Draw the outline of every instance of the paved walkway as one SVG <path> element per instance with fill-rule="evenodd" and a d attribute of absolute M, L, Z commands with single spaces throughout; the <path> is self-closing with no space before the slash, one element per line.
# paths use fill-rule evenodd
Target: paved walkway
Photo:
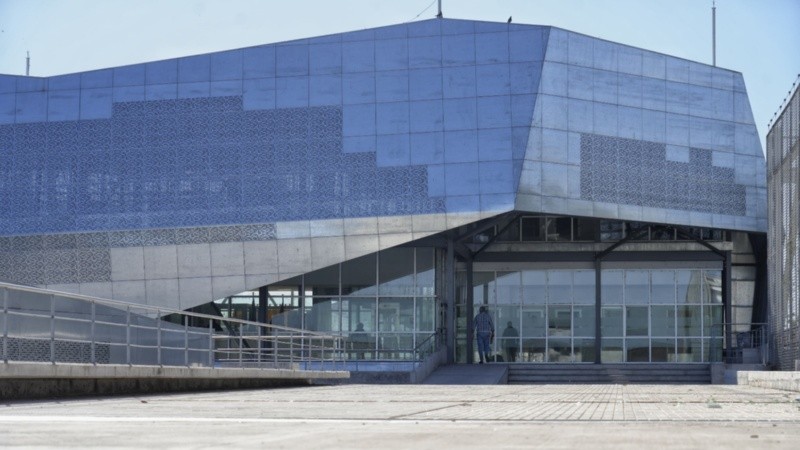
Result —
<path fill-rule="evenodd" d="M 35 402 L 0 403 L 0 446 L 64 447 L 303 448 L 434 448 L 438 450 L 449 448 L 638 448 L 649 447 L 750 449 L 755 448 L 796 448 L 800 439 L 800 402 L 798 393 L 742 386 L 686 385 L 534 385 L 528 386 L 344 385 L 313 387 Z"/>

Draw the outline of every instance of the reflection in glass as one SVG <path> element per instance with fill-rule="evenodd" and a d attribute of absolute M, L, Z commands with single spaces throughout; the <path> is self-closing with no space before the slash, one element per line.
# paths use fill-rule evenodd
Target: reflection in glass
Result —
<path fill-rule="evenodd" d="M 603 363 L 608 363 L 623 362 L 623 339 L 602 339 L 601 343 L 602 347 L 601 352 L 601 359 Z"/>
<path fill-rule="evenodd" d="M 595 284 L 595 271 L 591 270 L 578 270 L 574 272 L 573 304 L 594 304 L 596 295 Z"/>
<path fill-rule="evenodd" d="M 678 306 L 677 311 L 677 336 L 701 336 L 701 306 L 697 305 L 698 306 Z"/>
<path fill-rule="evenodd" d="M 648 323 L 648 307 L 640 306 L 630 306 L 626 308 L 626 336 L 648 336 L 648 332 L 649 328 Z"/>
<path fill-rule="evenodd" d="M 416 248 L 416 295 L 432 296 L 435 295 L 435 252 L 433 248 Z"/>
<path fill-rule="evenodd" d="M 675 362 L 675 339 L 673 338 L 668 339 L 664 338 L 653 338 L 651 341 L 651 362 Z"/>
<path fill-rule="evenodd" d="M 571 305 L 548 305 L 548 335 L 553 336 L 571 336 Z"/>
<path fill-rule="evenodd" d="M 542 337 L 546 335 L 547 325 L 545 317 L 545 307 L 527 307 L 522 310 L 521 319 L 521 335 L 524 337 Z"/>
<path fill-rule="evenodd" d="M 626 362 L 650 362 L 649 353 L 649 343 L 648 339 L 643 339 L 640 338 L 636 339 L 626 339 Z"/>
<path fill-rule="evenodd" d="M 577 241 L 596 241 L 598 237 L 599 221 L 598 219 L 592 219 L 578 218 L 574 220 L 574 239 Z"/>
<path fill-rule="evenodd" d="M 546 362 L 546 343 L 545 339 L 523 339 L 521 353 L 520 355 L 521 361 L 528 362 Z"/>
<path fill-rule="evenodd" d="M 721 271 L 717 270 L 704 270 L 703 273 L 704 276 L 703 281 L 703 303 L 709 303 L 722 304 L 722 280 Z"/>
<path fill-rule="evenodd" d="M 473 272 L 473 303 L 476 305 L 488 304 L 493 302 L 494 296 L 494 272 Z"/>
<path fill-rule="evenodd" d="M 623 324 L 622 307 L 603 307 L 601 310 L 601 335 L 604 337 L 623 337 Z"/>
<path fill-rule="evenodd" d="M 651 302 L 654 303 L 670 304 L 675 303 L 675 274 L 673 270 L 653 270 L 651 273 Z"/>
<path fill-rule="evenodd" d="M 548 303 L 572 303 L 572 279 L 573 271 L 563 270 L 552 270 L 547 271 L 548 285 Z"/>
<path fill-rule="evenodd" d="M 415 261 L 414 248 L 405 248 L 401 247 L 382 251 L 379 254 L 378 269 L 379 289 L 381 295 L 414 295 L 414 267 Z"/>
<path fill-rule="evenodd" d="M 514 220 L 503 232 L 499 234 L 497 240 L 501 242 L 516 242 L 520 241 L 520 234 L 521 230 L 520 225 L 520 220 Z"/>
<path fill-rule="evenodd" d="M 702 362 L 702 343 L 701 339 L 679 339 L 677 341 L 677 350 L 675 362 Z"/>
<path fill-rule="evenodd" d="M 548 362 L 572 362 L 573 358 L 571 352 L 571 341 L 567 338 L 550 338 L 548 341 L 548 348 L 547 357 Z"/>
<path fill-rule="evenodd" d="M 391 331 L 414 332 L 413 299 L 405 298 L 381 297 L 378 301 L 378 330 L 382 332 Z"/>
<path fill-rule="evenodd" d="M 625 272 L 625 300 L 626 304 L 648 304 L 650 291 L 649 286 L 649 275 L 648 271 L 640 270 L 629 270 Z"/>
<path fill-rule="evenodd" d="M 604 304 L 623 304 L 623 271 L 619 270 L 603 270 L 601 276 L 601 302 Z"/>
<path fill-rule="evenodd" d="M 498 272 L 497 276 L 496 286 L 497 304 L 519 304 L 521 301 L 520 278 L 520 272 Z"/>
<path fill-rule="evenodd" d="M 523 297 L 525 304 L 546 304 L 546 290 L 547 284 L 546 271 L 537 271 L 527 270 L 522 272 Z"/>
<path fill-rule="evenodd" d="M 721 337 L 723 334 L 723 310 L 721 305 L 705 305 L 703 308 L 703 336 Z"/>
<path fill-rule="evenodd" d="M 574 320 L 574 336 L 591 337 L 595 335 L 595 306 L 574 306 L 573 314 Z"/>
<path fill-rule="evenodd" d="M 651 308 L 652 319 L 651 324 L 652 336 L 675 337 L 675 306 L 664 306 L 656 305 Z"/>
<path fill-rule="evenodd" d="M 581 339 L 574 339 L 574 360 L 577 362 L 595 362 L 595 340 L 592 338 L 583 338 Z"/>
<path fill-rule="evenodd" d="M 433 332 L 435 329 L 435 297 L 418 297 L 415 303 L 416 311 L 415 322 L 417 331 L 424 332 Z"/>
<path fill-rule="evenodd" d="M 722 362 L 723 342 L 723 338 L 713 338 L 711 339 L 703 339 L 703 348 L 705 360 L 709 362 Z"/>
<path fill-rule="evenodd" d="M 696 270 L 683 269 L 676 271 L 677 297 L 677 303 L 695 303 L 699 304 L 701 301 L 701 270 Z"/>

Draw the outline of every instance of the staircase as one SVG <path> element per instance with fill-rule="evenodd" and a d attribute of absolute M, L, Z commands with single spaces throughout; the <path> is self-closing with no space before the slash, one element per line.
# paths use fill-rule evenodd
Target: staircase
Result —
<path fill-rule="evenodd" d="M 508 379 L 508 384 L 664 384 L 711 384 L 710 364 L 665 364 L 651 363 L 644 364 L 509 364 Z"/>

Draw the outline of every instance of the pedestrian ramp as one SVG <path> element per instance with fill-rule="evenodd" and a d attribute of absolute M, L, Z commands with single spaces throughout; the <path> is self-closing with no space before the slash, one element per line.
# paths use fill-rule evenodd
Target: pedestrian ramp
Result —
<path fill-rule="evenodd" d="M 508 365 L 504 364 L 451 364 L 438 367 L 431 375 L 426 378 L 422 384 L 447 385 L 488 385 L 507 384 L 508 378 Z"/>

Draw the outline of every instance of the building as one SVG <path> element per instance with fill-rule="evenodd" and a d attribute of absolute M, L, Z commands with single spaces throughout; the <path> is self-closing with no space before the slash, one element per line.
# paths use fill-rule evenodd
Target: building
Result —
<path fill-rule="evenodd" d="M 800 155 L 800 91 L 797 87 L 771 126 L 767 136 L 768 183 L 769 189 L 769 255 L 769 320 L 773 350 L 772 364 L 783 370 L 799 370 L 800 351 L 800 244 L 800 172 L 798 168 Z"/>
<path fill-rule="evenodd" d="M 732 354 L 736 334 L 763 320 L 766 216 L 766 167 L 741 73 L 586 36 L 554 27 L 444 19 L 431 20 L 48 78 L 0 76 L 0 250 L 0 277 L 7 281 L 141 303 L 230 314 L 310 329 L 353 335 L 354 358 L 402 360 L 441 335 L 451 361 L 469 361 L 473 358 L 471 320 L 479 304 L 488 305 L 497 325 L 496 352 L 508 358 L 515 347 L 518 361 L 563 362 L 707 362 Z"/>

